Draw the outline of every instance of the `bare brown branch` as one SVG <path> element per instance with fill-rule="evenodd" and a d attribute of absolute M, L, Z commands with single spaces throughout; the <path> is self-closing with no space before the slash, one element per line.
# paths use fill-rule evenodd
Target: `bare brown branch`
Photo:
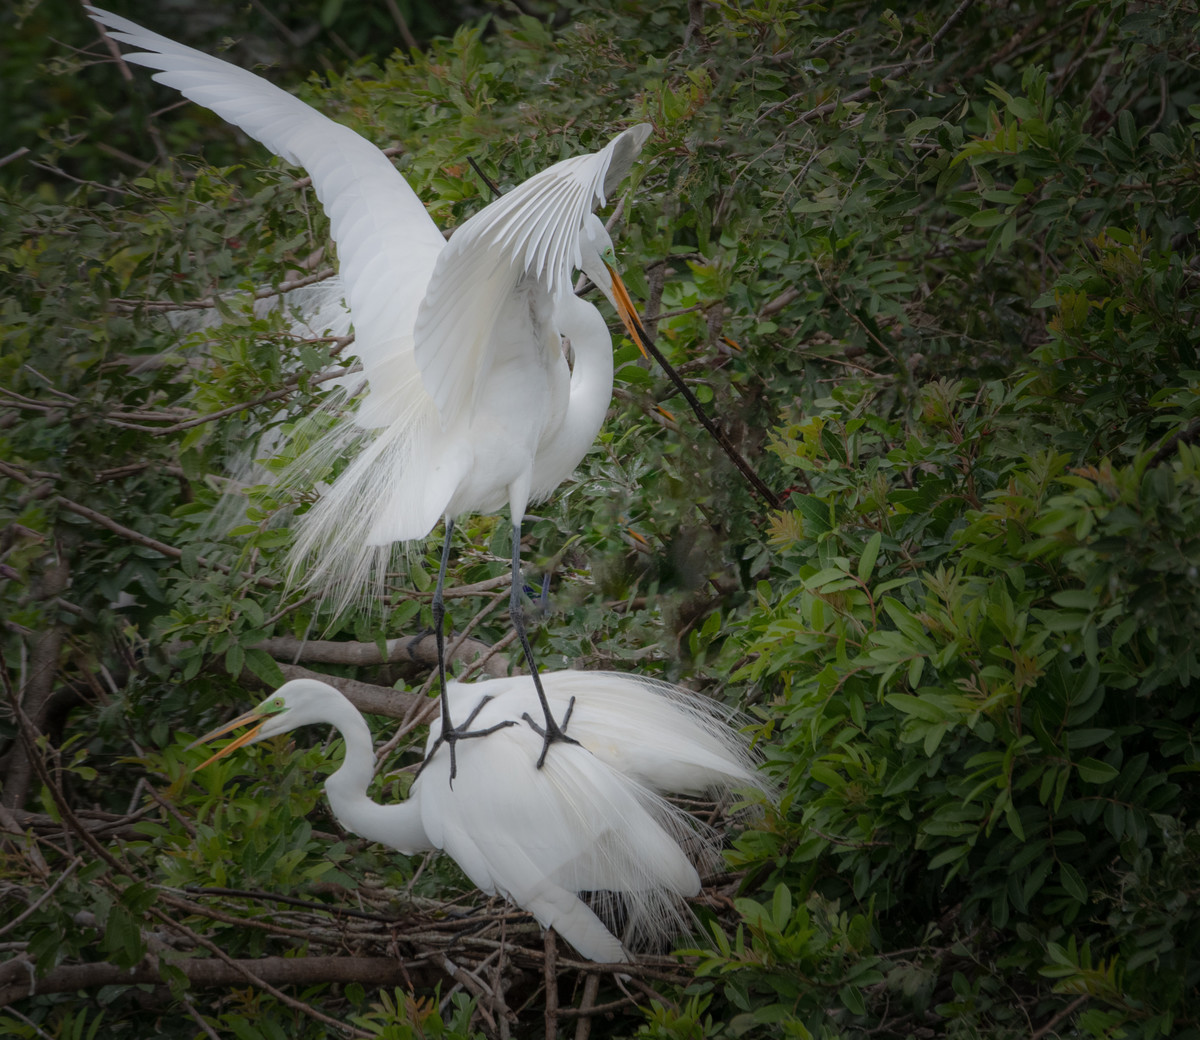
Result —
<path fill-rule="evenodd" d="M 384 641 L 385 653 L 381 654 L 379 644 L 347 641 L 303 640 L 287 637 L 271 637 L 256 645 L 276 659 L 300 662 L 363 666 L 390 663 L 409 663 L 432 667 L 437 665 L 436 641 L 433 634 L 408 637 L 401 636 Z M 454 653 L 447 658 L 469 663 L 488 654 L 492 647 L 478 640 L 467 638 L 462 640 L 453 647 Z M 483 667 L 488 674 L 498 676 L 507 674 L 507 665 L 501 660 L 492 660 Z"/>
<path fill-rule="evenodd" d="M 47 708 L 58 681 L 60 656 L 64 637 L 63 625 L 51 623 L 32 638 L 25 681 L 18 694 L 23 712 L 38 737 L 45 732 Z M 7 809 L 22 808 L 29 795 L 36 752 L 31 741 L 17 741 L 9 761 L 0 801 Z M 68 557 L 60 550 L 53 557 L 49 558 L 35 595 L 42 602 L 55 600 L 69 585 Z"/>

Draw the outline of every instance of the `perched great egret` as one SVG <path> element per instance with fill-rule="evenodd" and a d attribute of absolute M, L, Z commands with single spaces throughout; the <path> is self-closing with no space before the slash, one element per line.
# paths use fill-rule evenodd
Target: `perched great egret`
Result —
<path fill-rule="evenodd" d="M 734 786 L 765 788 L 745 739 L 729 724 L 734 718 L 712 702 L 666 684 L 617 674 L 561 671 L 543 673 L 544 689 L 553 710 L 568 715 L 575 744 L 564 745 L 539 769 L 534 763 L 541 736 L 528 721 L 540 704 L 531 676 L 448 684 L 447 693 L 464 725 L 499 728 L 486 739 L 459 748 L 457 778 L 449 785 L 450 754 L 438 750 L 440 723 L 431 725 L 426 748 L 428 756 L 404 803 L 380 805 L 366 795 L 375 768 L 371 734 L 360 712 L 337 690 L 321 680 L 292 680 L 249 712 L 199 738 L 202 744 L 242 725 L 254 724 L 200 767 L 243 746 L 314 722 L 336 726 L 345 741 L 345 761 L 324 783 L 334 816 L 350 831 L 408 854 L 444 849 L 482 891 L 504 896 L 565 937 L 585 958 L 605 962 L 627 961 L 627 949 L 673 937 L 686 923 L 680 901 L 700 891 L 699 872 L 719 862 L 715 832 L 660 798 L 661 793 L 723 792 Z M 625 945 L 611 931 L 616 920 L 624 921 Z M 579 897 L 592 892 L 595 910 Z"/>
<path fill-rule="evenodd" d="M 425 538 L 444 517 L 445 541 L 433 603 L 441 686 L 445 688 L 443 586 L 455 516 L 509 507 L 512 521 L 511 615 L 539 695 L 543 737 L 539 767 L 552 741 L 568 739 L 542 693 L 522 614 L 519 541 L 526 504 L 546 496 L 573 471 L 595 438 L 610 401 L 613 375 L 612 340 L 598 310 L 572 292 L 571 271 L 582 269 L 614 306 L 634 341 L 642 346 L 635 309 L 618 275 L 611 239 L 592 209 L 614 191 L 630 168 L 652 128 L 642 123 L 619 134 L 598 152 L 561 161 L 529 179 L 469 218 L 447 243 L 408 184 L 378 147 L 245 69 L 164 38 L 118 15 L 89 6 L 93 19 L 112 30 L 110 37 L 141 50 L 124 54 L 127 61 L 158 70 L 153 78 L 217 113 L 283 158 L 304 167 L 329 217 L 368 391 L 354 416 L 355 435 L 338 430 L 312 448 L 314 459 L 326 458 L 357 435 L 357 456 L 302 519 L 294 559 L 307 562 L 308 579 L 345 600 L 386 557 L 379 547 Z M 448 697 L 442 697 L 442 731 L 453 752 L 455 740 L 472 733 L 451 723 Z M 563 353 L 564 337 L 575 353 L 572 368 Z"/>

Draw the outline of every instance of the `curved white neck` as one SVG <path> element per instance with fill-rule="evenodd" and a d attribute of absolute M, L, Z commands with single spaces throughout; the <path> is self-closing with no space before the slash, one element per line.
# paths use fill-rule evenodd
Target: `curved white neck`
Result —
<path fill-rule="evenodd" d="M 572 457 L 571 469 L 578 463 L 596 438 L 611 402 L 614 368 L 612 339 L 604 320 L 596 308 L 572 294 L 557 307 L 556 317 L 560 332 L 569 339 L 574 352 L 574 361 L 570 383 L 569 420 L 561 434 L 566 441 L 564 453 Z"/>
<path fill-rule="evenodd" d="M 344 738 L 345 757 L 341 767 L 328 777 L 325 783 L 325 790 L 335 817 L 348 830 L 369 840 L 379 842 L 406 854 L 429 850 L 433 847 L 427 836 L 422 822 L 419 802 L 415 800 L 383 806 L 370 799 L 367 792 L 373 778 L 375 761 L 372 737 L 366 721 L 355 711 L 333 723 Z"/>

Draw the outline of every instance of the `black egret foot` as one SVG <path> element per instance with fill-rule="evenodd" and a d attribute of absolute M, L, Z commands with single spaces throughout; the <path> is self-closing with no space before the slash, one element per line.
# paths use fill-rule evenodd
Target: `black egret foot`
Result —
<path fill-rule="evenodd" d="M 444 743 L 448 745 L 450 757 L 450 783 L 452 784 L 457 774 L 456 751 L 457 743 L 461 740 L 485 737 L 497 731 L 516 724 L 515 720 L 506 720 L 481 730 L 471 730 L 470 726 L 484 706 L 491 700 L 491 696 L 484 696 L 465 720 L 458 727 L 444 728 L 426 756 L 417 774 L 418 777 Z M 444 719 L 448 713 L 443 710 Z"/>
<path fill-rule="evenodd" d="M 567 709 L 560 724 L 554 724 L 553 729 L 540 725 L 532 719 L 528 713 L 523 713 L 522 719 L 539 735 L 543 737 L 543 748 L 537 763 L 538 769 L 542 768 L 548 751 L 552 743 L 559 741 L 574 744 L 579 744 L 576 740 L 568 736 L 565 731 L 568 724 L 575 705 L 575 697 L 571 697 Z"/>

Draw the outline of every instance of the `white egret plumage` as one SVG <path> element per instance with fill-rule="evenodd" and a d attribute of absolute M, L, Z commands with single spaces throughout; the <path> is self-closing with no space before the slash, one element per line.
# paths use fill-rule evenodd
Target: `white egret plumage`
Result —
<path fill-rule="evenodd" d="M 312 449 L 316 459 L 354 439 L 356 456 L 301 520 L 294 554 L 311 581 L 342 600 L 363 584 L 393 543 L 423 539 L 444 518 L 445 542 L 433 604 L 441 686 L 445 688 L 443 587 L 454 517 L 509 508 L 512 522 L 512 618 L 538 691 L 544 737 L 539 766 L 553 741 L 568 739 L 543 696 L 522 617 L 519 538 L 527 503 L 546 496 L 575 469 L 599 430 L 612 393 L 612 339 L 597 308 L 574 295 L 570 275 L 581 269 L 612 303 L 635 342 L 642 346 L 636 312 L 619 277 L 609 232 L 592 212 L 623 180 L 651 130 L 647 124 L 626 129 L 597 152 L 564 160 L 525 181 L 466 220 L 447 243 L 404 178 L 376 146 L 253 73 L 163 37 L 117 15 L 89 6 L 90 15 L 116 40 L 135 48 L 124 60 L 156 70 L 153 78 L 212 110 L 285 159 L 305 168 L 329 219 L 368 391 L 357 407 L 351 433 L 336 431 Z M 452 726 L 448 698 L 443 698 L 443 739 L 453 743 L 469 732 Z M 568 366 L 562 340 L 570 341 L 575 365 Z"/>
<path fill-rule="evenodd" d="M 447 685 L 457 715 L 478 728 L 499 727 L 490 737 L 460 747 L 455 784 L 449 784 L 450 753 L 438 749 L 440 721 L 430 726 L 426 761 L 403 803 L 380 805 L 366 795 L 375 768 L 371 737 L 366 721 L 342 694 L 323 681 L 292 680 L 252 710 L 198 739 L 197 745 L 245 724 L 253 727 L 220 750 L 209 762 L 245 745 L 315 722 L 336 726 L 345 740 L 345 761 L 324 783 L 334 816 L 350 831 L 408 854 L 437 848 L 449 854 L 481 891 L 501 895 L 530 912 L 546 928 L 552 927 L 587 958 L 608 963 L 628 960 L 628 948 L 669 939 L 687 925 L 681 902 L 701 889 L 699 872 L 718 864 L 716 833 L 659 797 L 665 793 L 720 793 L 735 787 L 765 788 L 745 739 L 731 724 L 731 716 L 712 702 L 665 684 L 617 674 L 563 671 L 543 673 L 544 691 L 556 713 L 568 714 L 575 743 L 561 748 L 539 769 L 534 762 L 541 737 L 526 721 L 540 704 L 530 675 Z M 623 921 L 624 942 L 614 934 L 615 920 Z M 591 907 L 580 894 L 593 894 Z"/>

